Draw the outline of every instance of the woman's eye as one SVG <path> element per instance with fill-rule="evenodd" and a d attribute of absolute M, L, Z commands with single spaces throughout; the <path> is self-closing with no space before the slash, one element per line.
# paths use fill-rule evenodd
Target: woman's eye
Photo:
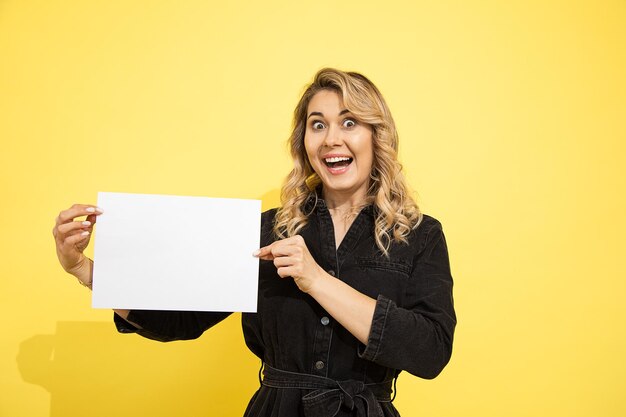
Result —
<path fill-rule="evenodd" d="M 324 124 L 323 123 L 319 121 L 316 121 L 312 123 L 312 128 L 316 130 L 322 129 L 324 128 Z"/>
<path fill-rule="evenodd" d="M 344 127 L 350 128 L 355 126 L 356 124 L 356 122 L 354 120 L 350 119 L 346 119 L 343 123 Z"/>

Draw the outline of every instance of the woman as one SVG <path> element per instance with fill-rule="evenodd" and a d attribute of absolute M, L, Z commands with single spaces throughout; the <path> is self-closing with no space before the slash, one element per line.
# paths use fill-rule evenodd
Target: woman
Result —
<path fill-rule="evenodd" d="M 253 254 L 260 258 L 258 313 L 241 315 L 246 344 L 265 364 L 262 384 L 248 405 L 245 416 L 399 416 L 391 401 L 391 384 L 402 369 L 423 378 L 435 378 L 449 361 L 456 319 L 452 299 L 452 282 L 445 239 L 439 221 L 420 213 L 406 186 L 397 157 L 398 139 L 393 119 L 380 92 L 367 78 L 357 73 L 322 68 L 297 104 L 289 146 L 295 164 L 282 189 L 282 207 L 262 213 L 261 248 Z M 227 317 L 229 313 L 116 310 L 115 321 L 119 330 L 162 341 L 192 339 Z M 54 232 L 59 260 L 66 271 L 76 276 L 82 284 L 90 286 L 93 263 L 82 254 L 100 210 L 91 205 L 75 205 L 58 216 Z M 87 214 L 84 222 L 73 219 Z"/>

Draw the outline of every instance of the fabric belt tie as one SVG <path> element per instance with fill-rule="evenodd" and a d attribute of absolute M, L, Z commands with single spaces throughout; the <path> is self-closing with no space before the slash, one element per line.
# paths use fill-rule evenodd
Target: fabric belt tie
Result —
<path fill-rule="evenodd" d="M 378 402 L 390 402 L 392 380 L 379 383 L 366 384 L 360 381 L 353 380 L 339 381 L 324 377 L 281 370 L 265 365 L 263 375 L 262 385 L 273 388 L 288 389 L 300 389 L 313 390 L 302 397 L 304 416 L 309 417 L 336 416 L 342 405 L 351 410 L 356 410 L 356 416 L 363 417 L 385 417 Z"/>

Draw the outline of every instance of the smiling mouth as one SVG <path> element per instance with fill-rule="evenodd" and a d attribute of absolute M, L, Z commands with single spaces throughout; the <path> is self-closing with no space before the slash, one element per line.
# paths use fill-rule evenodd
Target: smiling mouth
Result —
<path fill-rule="evenodd" d="M 330 168 L 336 169 L 346 167 L 353 161 L 353 158 L 347 157 L 332 157 L 328 158 L 324 158 L 323 160 L 326 166 Z"/>

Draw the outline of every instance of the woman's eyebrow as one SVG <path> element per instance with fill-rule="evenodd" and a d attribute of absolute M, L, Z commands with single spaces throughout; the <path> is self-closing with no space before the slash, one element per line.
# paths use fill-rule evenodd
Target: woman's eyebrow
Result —
<path fill-rule="evenodd" d="M 323 113 L 319 112 L 311 112 L 307 117 L 307 119 L 315 115 L 323 117 Z M 343 115 L 344 114 L 349 113 L 351 112 L 347 109 L 343 109 L 339 114 L 339 116 Z"/>

